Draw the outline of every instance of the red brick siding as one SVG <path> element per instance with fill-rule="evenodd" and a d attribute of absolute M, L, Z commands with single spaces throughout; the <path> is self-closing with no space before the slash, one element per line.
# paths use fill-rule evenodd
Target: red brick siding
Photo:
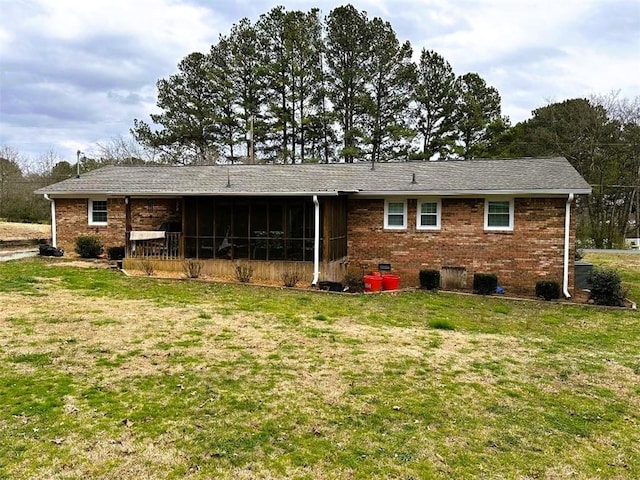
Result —
<path fill-rule="evenodd" d="M 124 198 L 109 198 L 107 208 L 108 221 L 106 226 L 89 225 L 88 218 L 88 199 L 55 199 L 57 239 L 57 245 L 69 253 L 74 252 L 76 238 L 81 235 L 99 235 L 106 249 L 112 246 L 120 246 L 125 244 L 126 224 L 126 206 Z M 154 199 L 150 201 L 146 199 L 131 199 L 131 218 L 133 230 L 156 230 L 166 221 L 180 221 L 181 217 L 180 209 L 177 205 L 178 199 Z"/>
<path fill-rule="evenodd" d="M 484 232 L 484 199 L 442 199 L 441 231 L 416 231 L 416 199 L 408 199 L 407 229 L 398 231 L 384 230 L 384 199 L 356 199 L 350 198 L 348 206 L 348 254 L 354 266 L 365 262 L 374 267 L 379 263 L 391 263 L 394 272 L 402 276 L 402 286 L 418 286 L 418 271 L 427 268 L 439 269 L 446 265 L 463 266 L 467 269 L 468 289 L 474 272 L 497 273 L 500 283 L 509 291 L 520 293 L 533 293 L 536 281 L 543 278 L 562 283 L 563 261 L 565 199 L 515 199 L 515 219 L 513 232 Z M 76 238 L 80 235 L 95 234 L 100 236 L 106 248 L 125 244 L 126 211 L 124 198 L 109 198 L 108 203 L 108 226 L 88 225 L 88 199 L 56 199 L 57 244 L 70 253 L 74 251 Z M 166 221 L 181 221 L 181 205 L 177 199 L 131 199 L 132 230 L 156 230 Z M 573 286 L 573 267 L 575 236 L 575 215 L 572 214 L 569 286 Z"/>
<path fill-rule="evenodd" d="M 464 266 L 467 270 L 467 288 L 471 288 L 473 273 L 497 273 L 500 284 L 509 292 L 530 294 L 534 292 L 536 281 L 542 279 L 554 280 L 562 284 L 563 264 L 565 199 L 516 198 L 514 202 L 514 230 L 510 232 L 485 232 L 484 227 L 484 199 L 442 198 L 441 231 L 424 231 L 416 229 L 417 199 L 408 199 L 407 230 L 384 230 L 384 199 L 350 199 L 348 214 L 348 254 L 353 264 L 368 263 L 373 269 L 379 263 L 390 263 L 394 272 L 401 276 L 403 286 L 417 286 L 419 269 L 440 269 L 444 266 Z M 574 245 L 573 227 L 569 245 Z M 570 256 L 572 270 L 573 250 Z M 570 285 L 574 282 L 571 274 Z"/>
<path fill-rule="evenodd" d="M 99 235 L 105 247 L 124 245 L 125 239 L 125 204 L 123 198 L 109 198 L 107 202 L 107 214 L 108 222 L 106 226 L 89 225 L 88 218 L 88 199 L 55 199 L 57 242 L 58 246 L 70 254 L 75 251 L 75 240 L 82 235 Z"/>
<path fill-rule="evenodd" d="M 132 230 L 158 230 L 163 223 L 168 222 L 181 222 L 181 210 L 182 204 L 180 199 L 131 199 L 131 212 Z"/>

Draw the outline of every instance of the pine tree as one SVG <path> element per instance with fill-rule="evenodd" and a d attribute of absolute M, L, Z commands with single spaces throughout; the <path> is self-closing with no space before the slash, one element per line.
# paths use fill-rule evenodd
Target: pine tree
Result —
<path fill-rule="evenodd" d="M 422 158 L 427 159 L 436 158 L 447 158 L 454 150 L 456 134 L 455 129 L 455 110 L 458 93 L 456 89 L 456 77 L 450 64 L 440 55 L 434 51 L 422 49 L 417 69 L 417 79 L 415 89 L 415 110 L 416 128 L 422 138 Z"/>
<path fill-rule="evenodd" d="M 371 41 L 366 12 L 359 12 L 351 5 L 334 8 L 330 13 L 327 20 L 326 56 L 328 76 L 327 81 L 327 95 L 333 105 L 336 119 L 341 131 L 343 145 L 339 155 L 348 163 L 352 163 L 354 159 L 362 157 L 362 118 L 366 109 L 363 103 L 366 93 L 366 86 L 368 81 L 366 64 L 369 59 Z"/>
<path fill-rule="evenodd" d="M 459 93 L 455 117 L 459 144 L 457 148 L 459 154 L 466 159 L 474 158 L 486 150 L 490 139 L 490 125 L 501 121 L 501 99 L 499 93 L 494 87 L 488 86 L 485 81 L 476 73 L 467 73 L 457 79 L 456 89 Z"/>
<path fill-rule="evenodd" d="M 366 67 L 368 82 L 364 99 L 366 108 L 365 126 L 369 147 L 370 158 L 373 163 L 400 156 L 407 157 L 409 140 L 412 135 L 407 123 L 408 111 L 415 75 L 415 67 L 411 60 L 412 50 L 409 42 L 400 44 L 390 23 L 376 17 L 368 24 L 371 43 L 370 54 Z"/>

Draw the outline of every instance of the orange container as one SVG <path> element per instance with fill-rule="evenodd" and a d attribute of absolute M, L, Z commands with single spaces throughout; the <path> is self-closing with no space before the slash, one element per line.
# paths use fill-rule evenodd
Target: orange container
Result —
<path fill-rule="evenodd" d="M 390 274 L 386 274 L 382 276 L 382 284 L 383 290 L 398 290 L 400 287 L 400 278 L 398 275 Z"/>
<path fill-rule="evenodd" d="M 374 274 L 378 272 L 376 272 L 372 275 L 364 275 L 364 284 L 365 292 L 377 292 L 382 290 L 383 278 L 384 277 Z"/>

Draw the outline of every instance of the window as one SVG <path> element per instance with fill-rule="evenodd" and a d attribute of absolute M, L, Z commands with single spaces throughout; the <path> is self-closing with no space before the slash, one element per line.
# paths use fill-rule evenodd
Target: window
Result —
<path fill-rule="evenodd" d="M 513 199 L 507 200 L 485 200 L 485 230 L 512 231 L 514 227 L 514 206 Z"/>
<path fill-rule="evenodd" d="M 407 208 L 405 200 L 397 201 L 399 200 L 385 200 L 385 213 L 384 228 L 389 229 L 406 229 L 407 224 L 406 220 L 407 216 Z"/>
<path fill-rule="evenodd" d="M 439 230 L 441 225 L 440 219 L 441 215 L 441 203 L 439 199 L 427 199 L 423 200 L 418 200 L 417 207 L 417 223 L 416 228 L 419 230 Z"/>
<path fill-rule="evenodd" d="M 89 199 L 89 208 L 88 217 L 90 225 L 107 225 L 107 200 L 93 200 Z"/>

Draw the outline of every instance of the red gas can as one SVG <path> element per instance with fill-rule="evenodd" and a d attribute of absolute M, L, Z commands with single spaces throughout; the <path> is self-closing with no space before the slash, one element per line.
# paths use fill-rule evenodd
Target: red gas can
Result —
<path fill-rule="evenodd" d="M 386 274 L 382 276 L 382 284 L 383 290 L 398 290 L 400 287 L 400 276 L 393 274 Z"/>

